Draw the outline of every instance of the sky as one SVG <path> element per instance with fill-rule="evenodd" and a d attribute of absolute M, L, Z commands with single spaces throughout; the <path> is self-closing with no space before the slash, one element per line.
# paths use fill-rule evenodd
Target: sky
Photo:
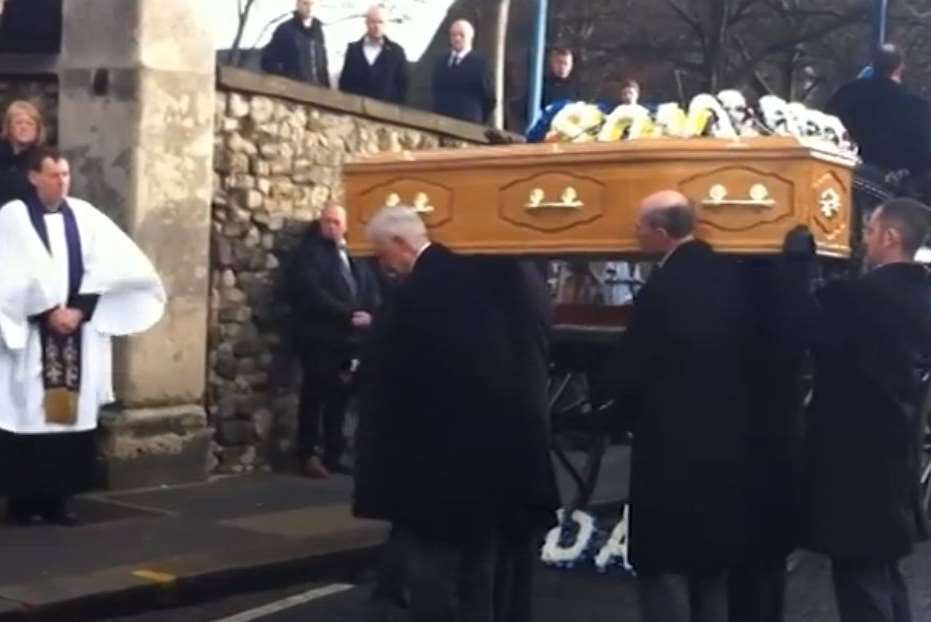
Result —
<path fill-rule="evenodd" d="M 417 61 L 424 52 L 435 32 L 445 17 L 452 0 L 388 0 L 380 3 L 388 10 L 389 17 L 388 36 L 403 45 L 410 61 Z M 364 13 L 377 0 L 319 0 L 314 13 L 324 24 L 331 69 L 335 70 L 341 66 L 346 45 L 364 34 Z M 294 0 L 255 0 L 243 40 L 242 48 L 246 49 L 256 46 L 262 47 L 268 40 L 274 27 L 266 28 L 267 24 L 276 18 L 289 13 L 294 10 Z M 205 0 L 216 4 L 214 40 L 217 49 L 228 48 L 233 41 L 237 25 L 237 0 Z"/>

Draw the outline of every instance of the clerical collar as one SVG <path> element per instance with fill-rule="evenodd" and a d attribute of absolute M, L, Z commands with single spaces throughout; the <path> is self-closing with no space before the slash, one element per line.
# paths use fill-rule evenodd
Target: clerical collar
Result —
<path fill-rule="evenodd" d="M 56 214 L 60 213 L 62 208 L 65 204 L 65 200 L 61 200 L 53 207 L 49 206 L 42 202 L 42 205 L 46 214 Z"/>
<path fill-rule="evenodd" d="M 658 267 L 662 268 L 668 260 L 680 247 L 689 242 L 694 241 L 695 237 L 690 235 L 682 239 L 671 249 L 666 253 L 658 263 Z"/>
<path fill-rule="evenodd" d="M 312 26 L 313 20 L 315 18 L 311 17 L 306 19 L 301 19 L 302 24 L 305 28 L 309 28 Z"/>

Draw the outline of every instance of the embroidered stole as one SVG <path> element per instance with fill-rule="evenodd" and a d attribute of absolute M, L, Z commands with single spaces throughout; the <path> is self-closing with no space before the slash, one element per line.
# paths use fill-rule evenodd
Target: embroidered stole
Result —
<path fill-rule="evenodd" d="M 82 326 L 69 336 L 63 336 L 51 330 L 45 321 L 39 321 L 42 356 L 42 375 L 45 392 L 44 407 L 46 424 L 74 425 L 77 421 L 78 398 L 81 384 Z M 64 201 L 59 210 L 63 219 L 68 259 L 68 300 L 74 299 L 78 295 L 84 272 L 83 256 L 80 236 L 75 216 L 71 208 Z M 34 229 L 51 255 L 51 248 L 45 218 L 47 211 L 35 196 L 28 203 L 29 216 Z"/>

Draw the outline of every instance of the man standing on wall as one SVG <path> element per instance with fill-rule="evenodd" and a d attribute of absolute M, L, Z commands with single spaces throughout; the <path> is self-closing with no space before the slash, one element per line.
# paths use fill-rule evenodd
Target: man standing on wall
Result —
<path fill-rule="evenodd" d="M 550 51 L 548 71 L 544 81 L 540 110 L 547 108 L 550 104 L 561 101 L 581 101 L 581 92 L 574 74 L 574 57 L 571 49 L 564 47 L 555 47 Z"/>
<path fill-rule="evenodd" d="M 296 7 L 293 18 L 279 25 L 275 31 L 270 42 L 262 52 L 261 66 L 264 71 L 307 83 L 329 87 L 330 79 L 325 40 L 321 21 L 313 16 L 313 10 L 317 0 L 297 0 Z"/>
<path fill-rule="evenodd" d="M 372 6 L 366 14 L 366 35 L 358 41 L 350 43 L 347 49 L 343 70 L 340 76 L 339 85 L 340 90 L 398 104 L 405 104 L 407 97 L 409 74 L 408 63 L 404 49 L 385 35 L 386 15 L 385 10 L 379 6 Z"/>
<path fill-rule="evenodd" d="M 288 286 L 294 313 L 294 334 L 304 373 L 300 398 L 298 449 L 304 473 L 311 478 L 327 478 L 331 472 L 346 472 L 340 461 L 344 446 L 343 425 L 362 334 L 371 324 L 372 314 L 378 303 L 378 290 L 373 273 L 365 262 L 349 256 L 346 249 L 345 234 L 347 225 L 345 208 L 331 201 L 323 210 L 319 221 L 313 223 L 291 261 L 288 273 Z M 316 455 L 321 423 L 323 427 L 323 459 Z"/>
<path fill-rule="evenodd" d="M 0 494 L 9 498 L 9 518 L 19 524 L 29 524 L 37 514 L 52 524 L 75 525 L 77 520 L 67 507 L 68 497 L 94 486 L 97 428 L 99 406 L 114 401 L 111 373 L 111 337 L 142 332 L 156 323 L 163 314 L 166 296 L 156 270 L 131 239 L 101 212 L 85 201 L 68 196 L 70 172 L 68 161 L 52 148 L 40 147 L 30 157 L 29 178 L 36 191 L 28 200 L 8 203 L 0 212 Z"/>
<path fill-rule="evenodd" d="M 487 62 L 472 49 L 475 33 L 473 26 L 467 20 L 457 20 L 450 28 L 451 51 L 439 59 L 434 69 L 432 84 L 434 112 L 463 120 L 481 124 L 486 122 L 495 105 L 495 97 Z"/>

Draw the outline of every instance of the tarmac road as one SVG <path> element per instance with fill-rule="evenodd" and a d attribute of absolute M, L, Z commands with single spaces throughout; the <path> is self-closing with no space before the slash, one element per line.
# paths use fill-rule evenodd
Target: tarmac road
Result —
<path fill-rule="evenodd" d="M 368 597 L 371 588 L 364 583 L 356 586 L 343 583 L 310 584 L 257 594 L 247 594 L 193 608 L 152 612 L 127 618 L 115 618 L 108 622 L 245 622 L 365 622 L 372 620 Z M 600 575 L 592 570 L 556 571 L 541 567 L 536 588 L 537 622 L 638 622 L 634 581 L 615 575 Z M 823 558 L 803 554 L 791 575 L 787 622 L 837 622 L 830 586 L 829 566 Z M 931 621 L 931 545 L 925 545 L 905 565 L 912 592 L 912 607 L 916 622 Z M 407 622 L 403 614 L 396 622 Z"/>

